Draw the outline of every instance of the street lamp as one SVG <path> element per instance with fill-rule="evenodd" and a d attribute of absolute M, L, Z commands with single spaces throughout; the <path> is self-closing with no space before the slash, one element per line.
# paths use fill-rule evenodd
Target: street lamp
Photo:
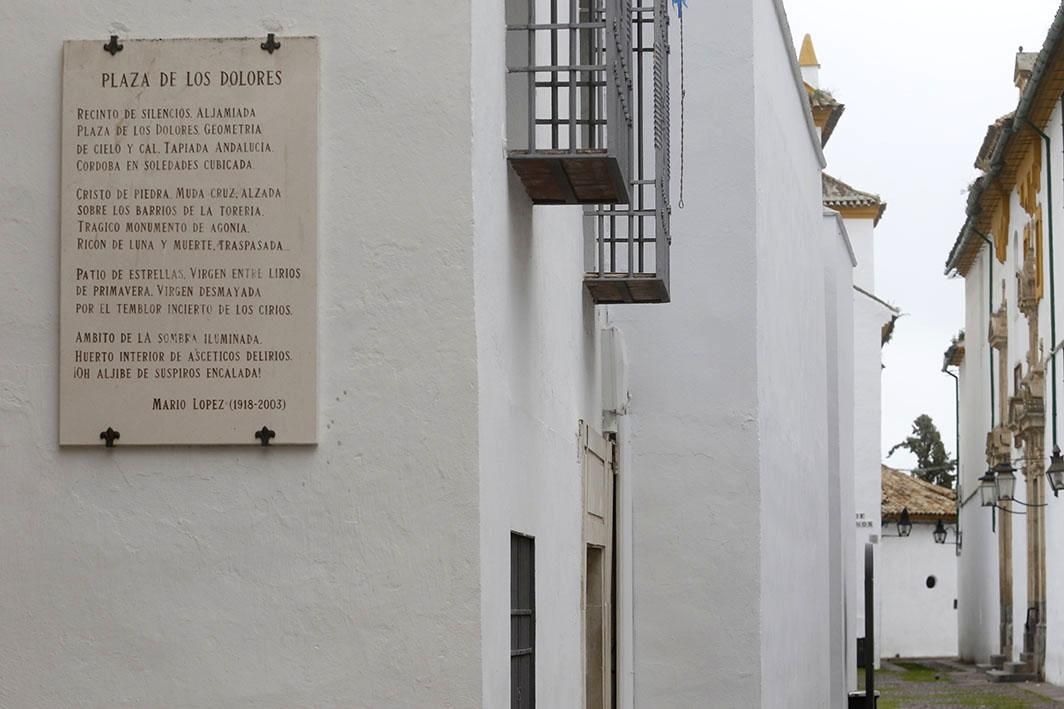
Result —
<path fill-rule="evenodd" d="M 1013 500 L 1016 479 L 1015 474 L 1016 471 L 1009 462 L 1002 462 L 995 466 L 993 470 L 996 475 L 997 499 L 1003 501 L 1009 501 Z"/>
<path fill-rule="evenodd" d="M 947 531 L 941 518 L 939 518 L 933 531 L 933 539 L 936 544 L 944 544 L 947 536 Z"/>
<path fill-rule="evenodd" d="M 912 530 L 912 525 L 907 507 L 905 507 L 900 514 L 897 524 L 899 537 L 908 537 Z"/>
<path fill-rule="evenodd" d="M 1048 479 L 1055 496 L 1064 488 L 1064 457 L 1062 457 L 1059 447 L 1054 446 L 1050 461 L 1050 465 L 1046 471 L 1046 475 Z"/>
<path fill-rule="evenodd" d="M 979 480 L 980 483 L 979 488 L 981 499 L 981 506 L 986 507 L 992 507 L 996 506 L 997 496 L 997 488 L 993 469 L 988 469 L 984 475 Z"/>

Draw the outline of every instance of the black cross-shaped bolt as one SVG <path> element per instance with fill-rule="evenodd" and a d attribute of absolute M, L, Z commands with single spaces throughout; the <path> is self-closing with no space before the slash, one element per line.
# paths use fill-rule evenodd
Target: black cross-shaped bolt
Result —
<path fill-rule="evenodd" d="M 275 432 L 264 425 L 262 429 L 255 432 L 254 437 L 260 441 L 262 446 L 269 446 L 270 440 L 276 436 Z"/>
<path fill-rule="evenodd" d="M 111 35 L 108 43 L 103 46 L 104 50 L 108 52 L 113 56 L 123 49 L 123 45 L 119 43 L 117 35 Z"/>
<path fill-rule="evenodd" d="M 101 432 L 99 436 L 105 442 L 105 446 L 109 448 L 114 447 L 114 442 L 120 438 L 120 433 L 109 426 L 105 431 Z"/>
<path fill-rule="evenodd" d="M 272 55 L 273 52 L 281 47 L 281 44 L 275 40 L 275 33 L 268 33 L 267 41 L 260 45 L 263 50 L 265 50 Z"/>

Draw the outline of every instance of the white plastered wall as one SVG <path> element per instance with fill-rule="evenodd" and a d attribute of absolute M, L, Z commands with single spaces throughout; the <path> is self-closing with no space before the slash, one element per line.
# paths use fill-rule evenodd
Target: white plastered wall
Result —
<path fill-rule="evenodd" d="M 705 30 L 687 37 L 687 159 L 686 208 L 673 213 L 672 304 L 658 308 L 610 307 L 610 321 L 623 327 L 630 347 L 633 397 L 630 416 L 634 515 L 635 705 L 741 707 L 780 705 L 830 706 L 830 669 L 829 496 L 826 303 L 819 151 L 793 71 L 789 37 L 772 1 L 690 8 L 686 19 Z M 774 601 L 785 584 L 784 595 L 810 611 L 796 618 Z M 785 664 L 794 668 L 784 683 L 767 681 L 767 668 Z M 816 488 L 814 511 L 793 501 Z"/>
<path fill-rule="evenodd" d="M 1064 537 L 1064 508 L 1060 498 L 1055 498 L 1047 486 L 1046 531 L 1046 593 L 1047 597 L 1046 660 L 1046 680 L 1056 684 L 1064 684 L 1064 565 L 1056 541 Z M 1064 221 L 1064 156 L 1064 130 L 1062 126 L 1061 106 L 1059 101 L 1043 131 L 1051 138 L 1051 167 L 1053 178 L 1053 219 L 1056 231 L 1052 266 L 1057 287 L 1057 341 L 1064 339 L 1064 289 Z M 1064 393 L 1064 383 L 1060 380 L 1064 373 L 1064 355 L 1056 354 L 1057 374 L 1057 403 L 1052 400 L 1052 369 L 1047 369 L 1047 415 L 1051 412 L 1055 403 L 1057 414 L 1057 443 L 1064 448 L 1064 426 L 1060 422 Z M 1041 330 L 1046 352 L 1054 347 L 1051 330 L 1049 298 L 1044 298 L 1041 304 Z M 1053 442 L 1052 429 L 1053 419 L 1050 414 L 1047 419 L 1046 452 L 1051 453 Z M 1044 246 L 1047 269 L 1050 263 L 1049 243 Z M 1044 236 L 1048 242 L 1049 234 L 1046 228 Z M 1047 273 L 1047 295 L 1049 290 Z"/>
<path fill-rule="evenodd" d="M 13 0 L 1 9 L 0 62 L 8 69 L 0 118 L 0 226 L 6 246 L 0 265 L 0 471 L 6 493 L 0 496 L 0 668 L 0 705 L 13 706 L 93 705 L 280 707 L 323 705 L 371 707 L 478 706 L 481 701 L 477 352 L 474 325 L 469 3 L 419 0 L 404 4 L 228 2 L 197 13 L 184 3 L 120 0 L 75 6 L 53 0 Z M 58 449 L 56 444 L 60 52 L 66 38 L 156 37 L 264 35 L 270 32 L 321 36 L 319 225 L 319 446 L 304 448 Z"/>
<path fill-rule="evenodd" d="M 761 706 L 829 707 L 839 699 L 831 696 L 829 548 L 820 541 L 828 537 L 829 435 L 828 379 L 838 375 L 825 369 L 828 359 L 824 312 L 828 308 L 821 281 L 826 259 L 822 248 L 815 243 L 822 232 L 822 155 L 806 124 L 807 96 L 797 89 L 792 67 L 794 51 L 788 30 L 782 31 L 777 5 L 770 0 L 753 0 L 754 124 L 757 308 L 756 316 L 758 436 L 760 488 Z"/>
<path fill-rule="evenodd" d="M 885 306 L 861 292 L 854 291 L 854 375 L 855 385 L 854 448 L 854 481 L 855 515 L 871 526 L 854 526 L 857 594 L 857 637 L 865 637 L 864 568 L 864 549 L 867 542 L 875 544 L 882 531 L 881 518 L 881 387 L 882 325 L 889 320 L 891 313 Z M 877 581 L 875 631 L 877 638 L 882 631 L 878 609 L 881 594 Z M 880 578 L 879 565 L 880 548 L 875 549 L 875 579 Z"/>
<path fill-rule="evenodd" d="M 986 434 L 990 428 L 989 347 L 986 336 L 988 329 L 988 268 L 989 248 L 984 246 L 965 277 L 965 358 L 961 368 L 961 399 L 960 422 L 961 446 L 960 464 L 961 498 L 960 524 L 963 536 L 961 555 L 958 560 L 958 632 L 959 656 L 966 661 L 985 663 L 999 651 L 998 557 L 995 521 L 990 510 L 981 507 L 978 489 L 979 479 L 987 469 Z"/>
<path fill-rule="evenodd" d="M 932 535 L 935 524 L 926 522 L 914 523 L 909 538 L 885 534 L 880 545 L 879 588 L 881 593 L 882 633 L 878 641 L 881 657 L 953 657 L 957 651 L 958 625 L 954 602 L 957 597 L 957 559 L 952 531 L 948 532 L 947 544 L 936 544 Z M 930 578 L 934 579 L 932 588 L 927 584 Z"/>
<path fill-rule="evenodd" d="M 582 207 L 531 205 L 523 186 L 506 162 L 505 60 L 503 3 L 474 0 L 472 100 L 473 110 L 473 184 L 480 447 L 481 558 L 484 707 L 510 706 L 510 531 L 536 537 L 536 703 L 543 707 L 576 707 L 583 702 L 581 589 L 582 557 L 581 470 L 577 446 L 578 421 L 602 430 L 599 330 L 605 310 L 595 308 L 583 287 L 584 255 Z"/>
<path fill-rule="evenodd" d="M 831 641 L 830 679 L 831 707 L 843 706 L 847 692 L 856 688 L 855 608 L 857 575 L 854 566 L 856 557 L 854 536 L 850 532 L 854 519 L 853 436 L 854 404 L 853 349 L 854 341 L 853 254 L 843 220 L 836 212 L 825 212 L 826 258 L 825 280 L 828 390 L 829 493 L 828 541 L 830 572 L 829 606 Z"/>
<path fill-rule="evenodd" d="M 857 262 L 853 280 L 855 285 L 870 293 L 875 293 L 874 234 L 874 220 L 870 218 L 847 218 L 845 222 L 855 254 Z"/>
<path fill-rule="evenodd" d="M 670 305 L 609 307 L 610 321 L 623 329 L 628 343 L 632 393 L 630 415 L 633 517 L 634 637 L 635 706 L 696 706 L 707 704 L 723 709 L 760 706 L 759 487 L 757 454 L 754 227 L 753 203 L 754 179 L 752 120 L 751 8 L 744 3 L 690 5 L 685 20 L 702 31 L 686 35 L 687 116 L 685 210 L 673 209 Z M 679 91 L 672 92 L 672 116 L 679 117 Z M 672 47 L 678 47 L 678 26 L 672 22 Z M 678 170 L 674 168 L 673 195 L 678 194 Z M 679 52 L 673 51 L 673 70 L 678 69 Z"/>

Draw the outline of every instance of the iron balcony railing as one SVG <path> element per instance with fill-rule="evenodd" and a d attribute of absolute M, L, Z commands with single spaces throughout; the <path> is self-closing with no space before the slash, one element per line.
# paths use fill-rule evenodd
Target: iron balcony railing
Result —
<path fill-rule="evenodd" d="M 584 283 L 597 304 L 669 302 L 670 198 L 669 192 L 670 174 L 669 159 L 670 147 L 668 9 L 667 0 L 648 0 L 651 4 L 634 7 L 632 11 L 634 71 L 634 162 L 630 185 L 631 201 L 625 205 L 605 204 L 586 208 L 589 261 Z"/>
<path fill-rule="evenodd" d="M 535 204 L 593 204 L 629 202 L 633 121 L 632 108 L 632 45 L 631 0 L 507 0 L 507 84 L 509 161 Z"/>

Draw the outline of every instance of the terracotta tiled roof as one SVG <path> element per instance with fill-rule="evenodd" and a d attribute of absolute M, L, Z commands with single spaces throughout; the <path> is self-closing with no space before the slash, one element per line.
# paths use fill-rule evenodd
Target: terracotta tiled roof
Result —
<path fill-rule="evenodd" d="M 845 109 L 844 104 L 836 100 L 828 90 L 815 88 L 808 83 L 804 83 L 816 125 L 820 126 L 821 132 L 821 145 L 825 146 Z"/>
<path fill-rule="evenodd" d="M 882 494 L 881 515 L 884 520 L 895 519 L 906 506 L 913 521 L 936 521 L 940 518 L 947 523 L 956 521 L 956 495 L 954 491 L 929 483 L 887 466 L 882 466 Z"/>
<path fill-rule="evenodd" d="M 864 207 L 878 207 L 878 215 L 874 218 L 877 224 L 886 208 L 886 203 L 877 195 L 859 190 L 824 172 L 822 178 L 823 204 L 831 208 Z"/>
<path fill-rule="evenodd" d="M 1000 201 L 1007 198 L 1018 182 L 1020 165 L 1031 150 L 1042 150 L 1040 135 L 1029 126 L 1046 127 L 1064 89 L 1064 2 L 1057 10 L 1044 42 L 1031 67 L 1029 79 L 1023 81 L 1019 101 L 1012 119 L 1003 121 L 999 135 L 992 125 L 987 137 L 994 146 L 988 158 L 980 158 L 981 168 L 987 171 L 970 186 L 963 225 L 951 250 L 946 265 L 946 274 L 966 275 L 984 245 L 982 235 L 992 232 L 991 222 Z M 1029 57 L 1020 55 L 1016 60 L 1017 75 L 1026 74 Z"/>
<path fill-rule="evenodd" d="M 983 142 L 979 150 L 974 166 L 980 170 L 985 170 L 989 169 L 989 162 L 1003 133 L 1006 124 L 1012 121 L 1016 112 L 1011 112 L 999 118 L 992 124 L 988 126 Z"/>

